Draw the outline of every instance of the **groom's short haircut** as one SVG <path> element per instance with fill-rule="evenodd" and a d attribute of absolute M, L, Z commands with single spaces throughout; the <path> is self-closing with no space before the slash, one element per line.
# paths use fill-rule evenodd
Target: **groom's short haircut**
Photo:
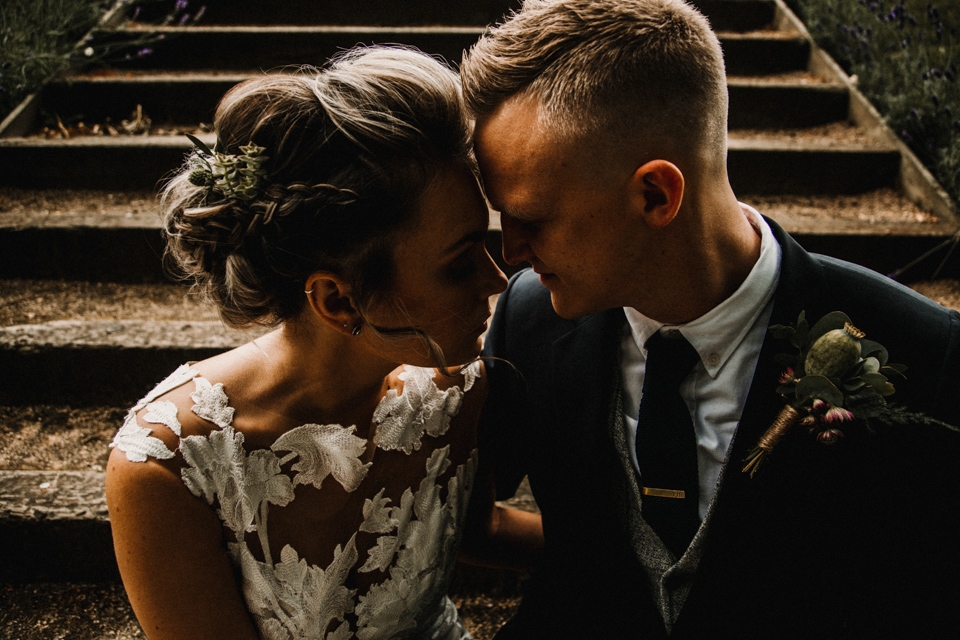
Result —
<path fill-rule="evenodd" d="M 627 138 L 715 156 L 726 154 L 727 88 L 721 47 L 706 18 L 683 0 L 526 0 L 520 10 L 485 34 L 464 56 L 461 72 L 467 109 L 478 119 L 490 115 L 506 100 L 517 95 L 533 98 L 538 107 L 541 126 L 560 139 L 583 141 L 593 137 L 599 144 L 620 142 Z"/>

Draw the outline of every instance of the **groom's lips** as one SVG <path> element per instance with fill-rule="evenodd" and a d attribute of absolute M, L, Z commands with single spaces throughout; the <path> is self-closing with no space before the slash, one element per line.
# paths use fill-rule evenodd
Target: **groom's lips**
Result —
<path fill-rule="evenodd" d="M 540 283 L 546 287 L 549 281 L 556 279 L 555 274 L 545 272 L 541 273 L 535 269 L 534 270 L 539 276 Z"/>

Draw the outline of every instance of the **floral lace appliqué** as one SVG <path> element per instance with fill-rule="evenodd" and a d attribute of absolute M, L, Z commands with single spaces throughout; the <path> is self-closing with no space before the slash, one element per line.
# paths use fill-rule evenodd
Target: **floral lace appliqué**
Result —
<path fill-rule="evenodd" d="M 446 505 L 440 499 L 441 486 L 436 481 L 449 467 L 449 446 L 433 451 L 426 465 L 427 473 L 416 492 L 407 489 L 402 496 L 400 507 L 388 508 L 385 501 L 368 501 L 372 508 L 363 510 L 366 516 L 362 530 L 369 529 L 373 521 L 380 529 L 388 522 L 397 522 L 389 531 L 396 531 L 393 535 L 381 536 L 360 571 L 388 570 L 389 577 L 381 583 L 373 585 L 365 595 L 361 595 L 356 610 L 358 621 L 357 637 L 361 640 L 370 640 L 393 637 L 403 631 L 415 628 L 423 616 L 422 606 L 434 606 L 443 599 L 459 542 L 458 529 L 463 520 L 475 470 L 476 450 L 464 465 L 459 466 L 448 482 L 448 495 Z M 386 508 L 391 512 L 384 518 Z"/>
<path fill-rule="evenodd" d="M 356 426 L 345 428 L 339 425 L 326 425 L 308 424 L 289 431 L 278 438 L 271 447 L 272 451 L 287 451 L 291 452 L 280 461 L 281 465 L 294 458 L 299 457 L 299 461 L 292 465 L 292 470 L 298 472 L 294 479 L 294 485 L 310 484 L 319 489 L 323 480 L 330 474 L 349 492 L 356 490 L 372 463 L 362 464 L 358 458 L 366 451 L 367 440 L 354 435 Z"/>
<path fill-rule="evenodd" d="M 245 545 L 233 543 L 229 545 L 229 551 L 242 569 L 244 597 L 265 640 L 288 640 L 314 638 L 329 640 L 345 640 L 352 637 L 350 625 L 343 621 L 346 615 L 353 612 L 355 591 L 344 586 L 347 576 L 358 559 L 354 535 L 343 548 L 336 546 L 333 560 L 326 570 L 309 564 L 290 546 L 286 545 L 281 552 L 281 561 L 275 565 L 260 562 L 255 559 Z M 330 634 L 322 635 L 334 619 L 341 622 Z"/>
<path fill-rule="evenodd" d="M 386 450 L 401 450 L 407 455 L 421 448 L 421 442 L 424 432 L 433 437 L 439 437 L 448 431 L 451 420 L 459 411 L 464 391 L 455 385 L 444 391 L 438 388 L 434 380 L 434 369 L 406 366 L 405 371 L 398 376 L 404 383 L 402 395 L 394 389 L 389 390 L 374 413 L 373 420 L 378 424 L 375 438 L 379 447 Z M 466 390 L 470 388 L 479 373 L 479 362 L 474 362 L 464 370 Z"/>
<path fill-rule="evenodd" d="M 175 455 L 162 440 L 151 435 L 153 430 L 139 426 L 136 417 L 137 412 L 151 404 L 155 399 L 185 383 L 196 376 L 197 372 L 187 365 L 183 364 L 153 389 L 133 407 L 129 411 L 122 426 L 116 434 L 110 446 L 115 447 L 124 452 L 128 460 L 136 462 L 144 462 L 149 457 L 160 459 L 170 459 Z M 167 406 L 163 403 L 155 403 L 145 416 L 145 421 L 166 425 L 179 436 L 180 424 L 176 417 L 175 405 L 172 420 Z"/>
<path fill-rule="evenodd" d="M 257 531 L 265 543 L 268 503 L 286 506 L 294 497 L 293 486 L 289 477 L 281 472 L 280 462 L 276 455 L 266 450 L 256 450 L 247 455 L 243 447 L 244 436 L 229 425 L 221 430 L 215 431 L 208 436 L 191 436 L 181 440 L 181 451 L 188 466 L 181 471 L 183 481 L 192 493 L 212 504 L 215 498 L 220 503 L 216 513 L 240 540 L 246 532 Z M 263 553 L 269 558 L 269 545 L 263 544 Z"/>
<path fill-rule="evenodd" d="M 231 424 L 233 420 L 234 409 L 230 407 L 221 382 L 213 385 L 205 379 L 199 377 L 195 379 L 196 389 L 190 396 L 196 404 L 191 408 L 196 415 L 217 425 L 222 428 Z"/>

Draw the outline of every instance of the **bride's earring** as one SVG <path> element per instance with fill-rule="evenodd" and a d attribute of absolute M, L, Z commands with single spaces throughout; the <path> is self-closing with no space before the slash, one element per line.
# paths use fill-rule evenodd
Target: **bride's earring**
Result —
<path fill-rule="evenodd" d="M 357 324 L 350 333 L 354 336 L 358 336 L 361 333 L 363 325 L 361 324 Z"/>

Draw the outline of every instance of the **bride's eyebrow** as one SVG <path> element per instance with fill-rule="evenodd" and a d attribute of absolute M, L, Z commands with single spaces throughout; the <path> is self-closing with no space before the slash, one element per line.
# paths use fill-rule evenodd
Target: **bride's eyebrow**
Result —
<path fill-rule="evenodd" d="M 459 251 L 462 247 L 480 242 L 484 242 L 486 237 L 486 231 L 479 230 L 467 234 L 448 247 L 444 253 L 445 256 L 451 255 Z"/>

